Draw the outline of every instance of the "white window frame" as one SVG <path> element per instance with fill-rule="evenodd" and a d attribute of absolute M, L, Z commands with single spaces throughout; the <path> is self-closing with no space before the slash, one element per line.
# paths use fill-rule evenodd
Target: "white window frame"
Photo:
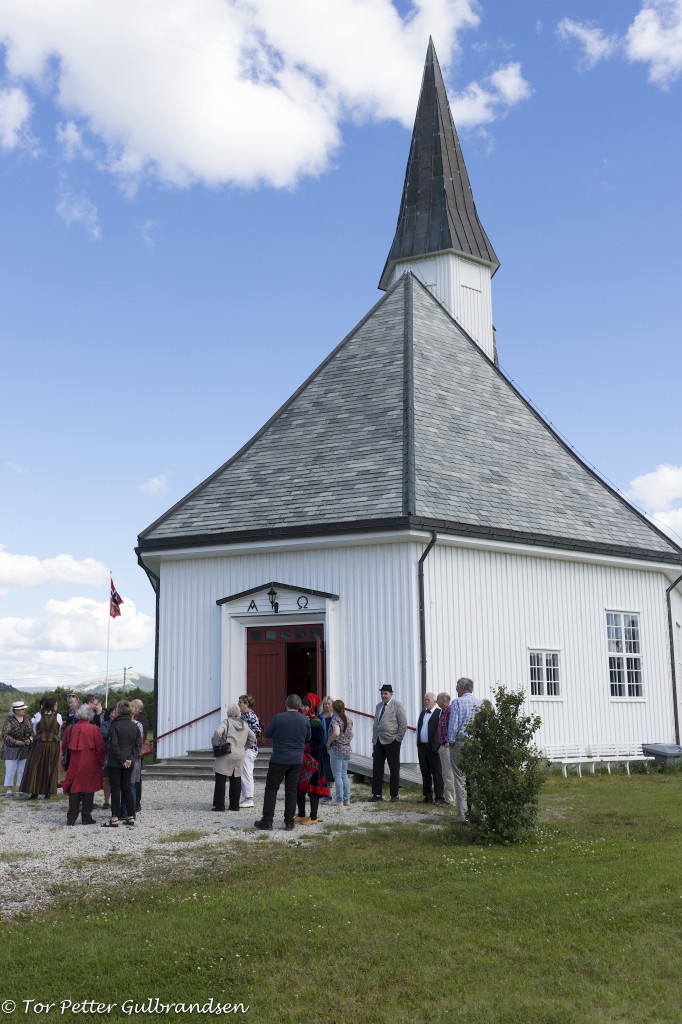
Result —
<path fill-rule="evenodd" d="M 561 664 L 561 649 L 536 646 L 528 648 L 529 694 L 530 700 L 553 701 L 563 701 L 562 673 Z M 538 658 L 539 655 L 542 659 L 540 664 L 533 665 L 533 660 Z M 541 669 L 541 678 L 533 678 L 538 669 Z M 548 670 L 557 677 L 548 681 Z M 541 688 L 541 692 L 533 693 L 533 686 Z M 554 687 L 556 692 L 548 693 L 548 687 Z"/>
<path fill-rule="evenodd" d="M 605 614 L 607 661 L 610 700 L 616 702 L 642 702 L 646 700 L 643 678 L 642 630 L 640 612 L 606 609 Z"/>

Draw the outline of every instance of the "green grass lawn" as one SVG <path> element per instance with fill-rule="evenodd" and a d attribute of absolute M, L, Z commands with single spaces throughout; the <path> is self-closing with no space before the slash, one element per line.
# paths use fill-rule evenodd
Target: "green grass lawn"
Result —
<path fill-rule="evenodd" d="M 363 830 L 305 837 L 306 843 L 278 844 L 265 835 L 253 844 L 241 843 L 241 857 L 223 859 L 219 847 L 213 850 L 212 867 L 192 877 L 191 858 L 183 860 L 187 877 L 126 885 L 125 863 L 117 863 L 118 890 L 71 895 L 41 918 L 2 926 L 3 997 L 21 1004 L 13 1019 L 24 1018 L 22 1000 L 94 999 L 120 1004 L 109 1015 L 78 1015 L 82 1020 L 131 1020 L 120 1008 L 124 999 L 244 1003 L 248 1020 L 270 1023 L 359 1024 L 457 1021 L 483 1024 L 678 1024 L 682 1019 L 680 969 L 682 949 L 682 773 L 662 775 L 550 779 L 542 794 L 542 825 L 534 841 L 518 847 L 482 847 L 473 843 L 467 829 L 430 827 L 444 817 L 427 815 L 420 824 L 392 825 L 379 812 L 376 823 Z M 153 1018 L 192 1021 L 212 1019 L 209 1015 L 171 1013 Z M 399 805 L 403 810 L 417 809 L 416 797 Z"/>

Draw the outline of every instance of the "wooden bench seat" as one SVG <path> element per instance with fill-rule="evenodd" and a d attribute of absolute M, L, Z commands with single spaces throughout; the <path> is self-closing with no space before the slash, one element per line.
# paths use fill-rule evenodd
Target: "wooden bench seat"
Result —
<path fill-rule="evenodd" d="M 611 765 L 620 763 L 624 765 L 626 774 L 630 776 L 630 762 L 639 762 L 655 761 L 655 758 L 644 755 L 641 746 L 630 744 L 601 744 L 591 748 L 591 753 L 599 763 L 605 765 L 608 773 L 611 774 Z"/>
<path fill-rule="evenodd" d="M 580 745 L 562 745 L 544 748 L 543 755 L 551 762 L 560 764 L 563 777 L 567 777 L 567 771 L 570 766 L 575 767 L 578 776 L 582 778 L 582 766 L 589 766 L 591 774 L 594 774 L 598 759 L 586 754 Z"/>

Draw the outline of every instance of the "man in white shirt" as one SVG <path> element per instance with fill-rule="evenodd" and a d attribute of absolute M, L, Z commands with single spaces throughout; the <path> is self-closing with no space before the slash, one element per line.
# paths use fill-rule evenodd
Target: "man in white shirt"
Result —
<path fill-rule="evenodd" d="M 424 708 L 420 714 L 417 726 L 417 748 L 419 764 L 423 782 L 423 803 L 432 803 L 435 795 L 435 803 L 439 806 L 445 806 L 445 801 L 443 797 L 443 780 L 439 753 L 438 726 L 440 712 L 434 693 L 426 693 L 424 699 Z"/>

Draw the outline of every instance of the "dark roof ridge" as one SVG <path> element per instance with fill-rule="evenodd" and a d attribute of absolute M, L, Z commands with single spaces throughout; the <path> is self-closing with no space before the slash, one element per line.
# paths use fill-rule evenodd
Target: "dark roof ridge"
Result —
<path fill-rule="evenodd" d="M 620 501 L 629 511 L 633 513 L 654 532 L 677 552 L 682 556 L 682 547 L 653 523 L 595 470 L 570 446 L 533 405 L 469 334 L 449 311 L 419 278 L 410 271 L 401 276 L 410 275 L 427 296 L 443 312 L 475 350 L 481 358 L 487 362 L 506 385 L 523 403 L 543 427 L 547 430 L 569 455 L 601 485 Z"/>
<path fill-rule="evenodd" d="M 243 446 L 216 470 L 199 483 L 161 516 L 147 527 L 138 535 L 138 539 L 143 539 L 190 500 L 203 488 L 216 478 L 251 448 L 308 387 L 334 358 L 355 336 L 358 332 L 373 315 L 393 294 L 400 287 L 405 287 L 404 274 L 378 300 L 368 312 L 312 372 L 297 389 L 275 412 Z"/>
<path fill-rule="evenodd" d="M 414 346 L 413 311 L 413 273 L 401 275 L 405 278 L 403 358 L 403 514 L 407 516 L 416 514 L 416 475 L 415 452 L 414 397 Z"/>

